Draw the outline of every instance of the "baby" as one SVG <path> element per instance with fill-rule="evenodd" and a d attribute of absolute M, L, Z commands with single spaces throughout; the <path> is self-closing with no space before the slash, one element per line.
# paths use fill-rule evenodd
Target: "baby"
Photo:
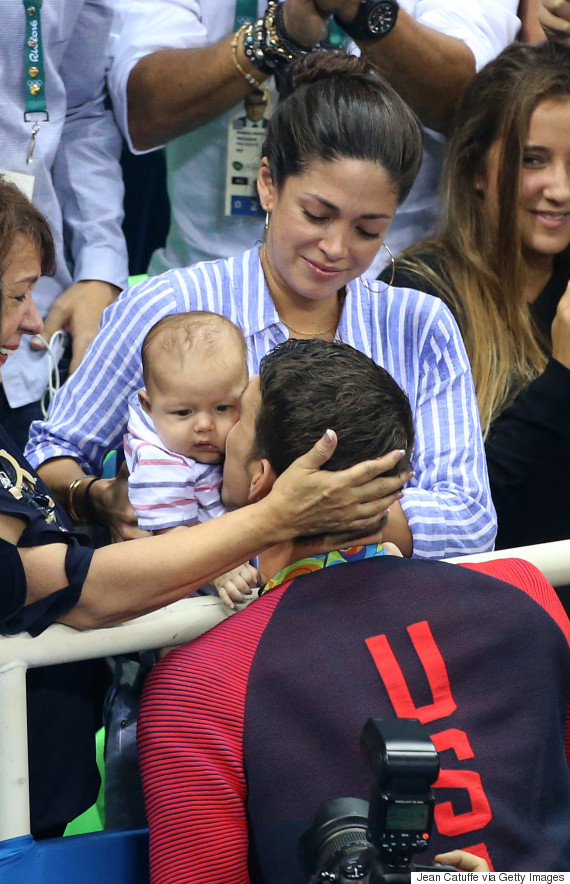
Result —
<path fill-rule="evenodd" d="M 197 311 L 170 315 L 161 320 L 148 332 L 142 347 L 143 374 L 145 387 L 130 397 L 128 429 L 124 442 L 125 455 L 129 472 L 129 498 L 138 518 L 139 527 L 154 533 L 161 533 L 219 516 L 225 512 L 221 499 L 222 467 L 228 433 L 239 418 L 239 400 L 248 380 L 245 340 L 240 330 L 225 317 L 208 312 Z M 213 581 L 220 597 L 230 609 L 257 585 L 257 570 L 246 563 Z"/>

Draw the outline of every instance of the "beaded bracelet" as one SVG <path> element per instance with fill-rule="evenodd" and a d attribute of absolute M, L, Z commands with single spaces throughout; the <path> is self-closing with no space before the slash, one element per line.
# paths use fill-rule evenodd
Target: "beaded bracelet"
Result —
<path fill-rule="evenodd" d="M 255 23 L 247 25 L 244 31 L 244 39 L 243 43 L 244 53 L 252 65 L 267 74 L 271 74 L 279 71 L 279 69 L 311 51 L 314 47 L 304 46 L 288 35 L 284 25 L 282 4 L 278 4 L 276 0 L 269 0 L 267 10 L 263 18 L 259 18 Z"/>
<path fill-rule="evenodd" d="M 246 31 L 251 28 L 251 23 L 246 23 L 240 27 L 238 31 L 235 33 L 231 43 L 232 59 L 236 68 L 242 75 L 254 91 L 261 91 L 260 84 L 251 74 L 246 71 L 240 63 L 237 56 L 237 47 L 240 36 L 245 34 Z"/>
<path fill-rule="evenodd" d="M 269 65 L 266 55 L 265 44 L 265 22 L 264 18 L 258 18 L 255 23 L 249 23 L 244 31 L 243 46 L 244 53 L 246 57 L 252 65 L 267 75 L 273 74 L 273 66 Z"/>

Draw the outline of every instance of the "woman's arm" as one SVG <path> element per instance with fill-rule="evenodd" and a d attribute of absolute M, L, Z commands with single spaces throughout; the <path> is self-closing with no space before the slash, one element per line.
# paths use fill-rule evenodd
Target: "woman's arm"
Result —
<path fill-rule="evenodd" d="M 390 505 L 386 521 L 382 530 L 382 535 L 383 539 L 395 545 L 402 556 L 411 557 L 413 553 L 413 537 L 405 514 L 399 501 Z M 406 493 L 404 490 L 404 497 Z"/>
<path fill-rule="evenodd" d="M 61 621 L 77 628 L 105 626 L 149 612 L 186 596 L 199 587 L 271 546 L 299 535 L 334 533 L 335 539 L 322 539 L 323 549 L 329 549 L 356 537 L 362 537 L 380 530 L 386 498 L 389 505 L 396 500 L 402 481 L 399 477 L 385 477 L 381 474 L 393 468 L 401 455 L 395 451 L 378 460 L 364 462 L 344 471 L 330 472 L 319 470 L 336 448 L 336 438 L 330 439 L 326 434 L 309 452 L 298 459 L 277 480 L 270 494 L 260 502 L 205 523 L 158 536 L 139 539 L 127 544 L 110 545 L 94 552 L 79 602 Z M 27 605 L 68 585 L 65 563 L 67 546 L 64 542 L 19 549 L 26 573 L 28 587 Z M 16 518 L 0 515 L 0 536 L 16 544 L 25 524 Z M 379 516 L 378 498 L 385 499 Z"/>
<path fill-rule="evenodd" d="M 212 24 L 207 11 L 200 11 L 200 3 L 178 3 L 173 0 L 164 0 L 158 5 L 150 0 L 139 1 L 136 5 L 126 4 L 121 10 L 120 33 L 112 51 L 114 58 L 110 73 L 110 85 L 124 130 L 136 151 L 147 151 L 194 130 L 217 118 L 243 100 L 251 87 L 232 59 L 233 32 L 217 42 L 212 42 Z M 323 28 L 323 18 L 309 0 L 286 0 L 286 28 L 290 37 L 304 45 L 312 46 L 320 39 Z M 261 84 L 267 77 L 249 62 L 243 51 L 243 36 L 236 45 L 237 61 L 247 73 Z M 230 14 L 222 3 L 220 13 L 221 19 Z"/>
<path fill-rule="evenodd" d="M 568 461 L 570 449 L 570 286 L 559 300 L 551 331 L 553 357 L 549 361 L 543 374 L 526 386 L 494 422 L 486 442 L 486 451 L 493 497 L 497 511 L 499 527 L 498 542 L 501 548 L 567 538 L 570 532 Z"/>
<path fill-rule="evenodd" d="M 469 362 L 459 330 L 449 310 L 440 302 L 426 295 L 418 315 L 410 309 L 405 311 L 403 321 L 415 325 L 407 331 L 410 340 L 417 339 L 416 389 L 410 392 L 416 430 L 416 442 L 412 463 L 416 474 L 407 487 L 401 505 L 413 535 L 415 556 L 441 558 L 457 555 L 492 550 L 496 532 L 495 515 L 490 490 L 477 404 Z"/>
<path fill-rule="evenodd" d="M 485 445 L 492 493 L 497 512 L 499 530 L 497 539 L 499 548 L 566 538 L 570 523 L 568 512 L 568 454 L 570 450 L 570 370 L 552 358 L 542 374 L 521 391 L 513 402 L 492 425 Z"/>
<path fill-rule="evenodd" d="M 127 424 L 128 399 L 143 383 L 140 353 L 145 335 L 158 320 L 169 314 L 201 308 L 194 290 L 185 298 L 168 274 L 145 281 L 124 292 L 104 312 L 99 333 L 89 348 L 81 365 L 53 399 L 48 420 L 32 424 L 26 455 L 33 468 L 53 459 L 64 459 L 61 470 L 63 476 L 53 487 L 58 499 L 77 473 L 100 474 L 105 452 L 120 447 Z"/>

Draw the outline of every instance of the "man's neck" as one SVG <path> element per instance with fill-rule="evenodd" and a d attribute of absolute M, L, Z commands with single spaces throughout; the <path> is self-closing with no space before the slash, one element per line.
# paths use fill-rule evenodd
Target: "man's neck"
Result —
<path fill-rule="evenodd" d="M 258 560 L 261 586 L 265 585 L 270 579 L 286 567 L 300 560 L 322 552 L 322 547 L 315 543 L 314 547 L 308 540 L 294 540 L 275 545 L 259 555 Z"/>

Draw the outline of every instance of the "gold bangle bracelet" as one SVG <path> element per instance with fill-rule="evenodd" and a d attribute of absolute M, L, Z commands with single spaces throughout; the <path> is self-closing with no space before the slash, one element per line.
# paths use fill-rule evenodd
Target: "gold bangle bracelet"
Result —
<path fill-rule="evenodd" d="M 252 88 L 261 92 L 261 83 L 254 78 L 251 74 L 246 71 L 240 63 L 237 56 L 237 47 L 240 36 L 246 32 L 251 25 L 248 22 L 240 27 L 238 31 L 235 33 L 231 43 L 232 60 L 236 68 Z"/>
<path fill-rule="evenodd" d="M 90 496 L 90 490 L 92 485 L 102 477 L 81 476 L 73 481 L 70 485 L 67 492 L 67 509 L 70 516 L 73 521 L 79 523 L 87 521 L 88 517 L 93 515 L 93 505 Z M 86 518 L 82 519 L 76 508 L 74 499 L 78 486 L 85 481 L 88 483 L 85 488 L 84 503 L 84 509 Z"/>
<path fill-rule="evenodd" d="M 74 497 L 77 489 L 82 482 L 91 478 L 87 476 L 81 476 L 73 481 L 69 486 L 67 492 L 67 510 L 72 520 L 77 522 L 81 521 L 74 505 Z"/>

